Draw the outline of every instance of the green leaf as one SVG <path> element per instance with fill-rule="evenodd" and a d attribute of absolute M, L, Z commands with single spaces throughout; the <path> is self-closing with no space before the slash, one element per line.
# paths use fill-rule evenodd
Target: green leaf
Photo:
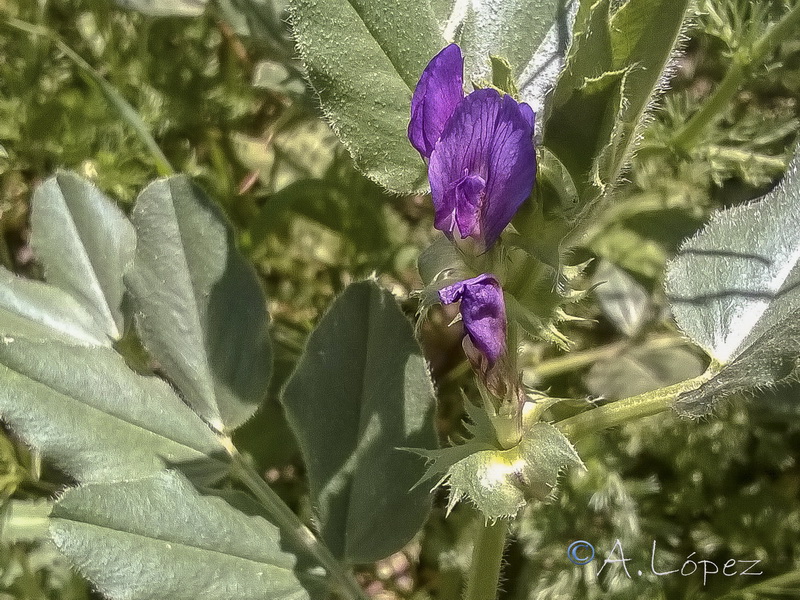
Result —
<path fill-rule="evenodd" d="M 597 161 L 609 144 L 623 103 L 625 71 L 605 71 L 590 77 L 588 73 L 580 76 L 569 71 L 569 62 L 554 94 L 554 107 L 545 127 L 544 144 L 567 169 L 579 194 L 580 202 L 564 213 L 567 218 L 580 214 L 598 198 L 602 181 L 598 180 Z M 606 31 L 603 35 L 597 34 L 585 43 L 595 40 L 599 36 L 603 41 L 595 52 L 601 56 L 606 43 Z M 607 22 L 599 21 L 591 31 L 607 29 Z M 597 14 L 604 15 L 603 11 L 597 10 Z M 580 41 L 576 36 L 576 45 Z"/>
<path fill-rule="evenodd" d="M 758 201 L 716 213 L 701 231 L 682 245 L 675 259 L 669 262 L 667 270 L 667 292 L 676 320 L 683 331 L 712 357 L 721 363 L 729 363 L 751 345 L 763 332 L 797 311 L 800 306 L 800 212 L 796 209 L 800 198 L 800 153 L 794 159 L 781 183 Z"/>
<path fill-rule="evenodd" d="M 675 403 L 674 408 L 679 415 L 692 418 L 698 418 L 708 415 L 719 400 L 732 395 L 760 390 L 795 380 L 797 375 L 798 359 L 800 355 L 800 321 L 795 312 L 775 324 L 752 341 L 751 345 L 709 380 L 696 389 L 681 395 Z"/>
<path fill-rule="evenodd" d="M 592 278 L 594 293 L 605 316 L 626 336 L 634 336 L 640 329 L 650 315 L 652 308 L 647 290 L 625 271 L 607 260 L 601 260 Z"/>
<path fill-rule="evenodd" d="M 208 0 L 115 0 L 118 5 L 124 8 L 135 10 L 144 14 L 155 17 L 176 16 L 190 17 L 202 15 Z"/>
<path fill-rule="evenodd" d="M 208 481 L 218 478 L 226 469 L 226 452 L 220 440 L 180 399 L 164 381 L 139 375 L 129 369 L 122 358 L 110 349 L 76 347 L 52 341 L 43 342 L 7 338 L 0 341 L 0 417 L 24 442 L 40 451 L 44 457 L 79 482 L 98 481 L 113 481 L 149 475 L 162 469 L 167 464 L 191 470 L 198 480 Z"/>
<path fill-rule="evenodd" d="M 124 322 L 121 305 L 125 290 L 123 277 L 133 263 L 136 241 L 134 229 L 121 210 L 92 184 L 73 173 L 61 172 L 47 179 L 34 193 L 31 210 L 31 245 L 38 260 L 43 266 L 47 281 L 72 295 L 93 317 L 96 322 L 112 339 L 119 340 L 124 330 Z"/>
<path fill-rule="evenodd" d="M 496 56 L 490 56 L 491 66 L 491 80 L 492 86 L 513 97 L 518 97 L 519 93 L 512 73 L 511 66 L 505 58 Z"/>
<path fill-rule="evenodd" d="M 609 22 L 610 0 L 581 1 L 575 19 L 572 42 L 566 60 L 566 64 L 558 79 L 552 100 L 554 109 L 560 108 L 569 98 L 575 90 L 582 88 L 587 80 L 596 79 L 613 69 L 610 26 Z"/>
<path fill-rule="evenodd" d="M 221 498 L 201 496 L 178 472 L 163 472 L 149 478 L 123 482 L 94 484 L 68 490 L 56 504 L 51 519 L 50 533 L 55 544 L 99 590 L 106 598 L 133 600 L 168 598 L 177 600 L 270 599 L 300 600 L 308 597 L 294 573 L 295 557 L 281 550 L 279 530 L 261 517 L 248 516 L 232 507 Z"/>
<path fill-rule="evenodd" d="M 521 100 L 527 102 L 536 112 L 543 113 L 537 121 L 537 130 L 541 130 L 541 125 L 545 122 L 548 109 L 546 99 L 555 86 L 559 76 L 564 68 L 567 53 L 573 39 L 573 29 L 577 11 L 580 3 L 578 0 L 561 0 L 554 2 L 534 2 L 540 6 L 533 6 L 529 14 L 552 14 L 553 20 L 540 39 L 541 32 L 538 22 L 536 35 L 531 39 L 531 30 L 526 30 L 516 39 L 520 41 L 529 41 L 540 40 L 530 60 L 518 72 L 517 87 L 519 88 Z M 523 27 L 527 26 L 529 16 L 525 15 L 518 23 Z"/>
<path fill-rule="evenodd" d="M 424 488 L 411 489 L 424 473 L 424 462 L 400 447 L 431 448 L 437 444 L 433 429 L 434 393 L 425 362 L 410 325 L 391 295 L 370 280 L 350 285 L 334 303 L 311 336 L 299 365 L 284 391 L 283 400 L 291 426 L 297 436 L 308 468 L 313 504 L 318 509 L 321 535 L 334 555 L 352 563 L 370 563 L 401 549 L 422 526 L 430 509 L 430 495 Z"/>
<path fill-rule="evenodd" d="M 490 56 L 498 56 L 506 60 L 514 77 L 522 99 L 530 104 L 536 112 L 542 108 L 545 95 L 550 91 L 563 65 L 563 59 L 568 48 L 577 2 L 561 0 L 488 0 L 477 2 L 456 1 L 450 1 L 451 11 L 446 22 L 442 24 L 445 39 L 458 42 L 464 51 L 466 81 L 490 80 L 492 74 Z"/>
<path fill-rule="evenodd" d="M 176 176 L 155 181 L 141 192 L 131 216 L 139 239 L 135 265 L 127 280 L 137 306 L 136 325 L 144 345 L 183 394 L 190 406 L 216 429 L 235 428 L 253 415 L 265 396 L 271 372 L 272 353 L 267 327 L 266 299 L 252 268 L 236 248 L 230 226 L 217 206 L 185 176 Z"/>
<path fill-rule="evenodd" d="M 569 441 L 552 425 L 545 423 L 536 423 L 524 434 L 521 442 L 516 446 L 507 450 L 481 450 L 473 453 L 451 466 L 444 479 L 450 488 L 449 509 L 459 501 L 465 498 L 472 502 L 486 519 L 513 518 L 529 499 L 547 500 L 552 496 L 556 486 L 559 471 L 571 466 L 583 466 L 582 462 Z"/>
<path fill-rule="evenodd" d="M 624 89 L 624 99 L 613 137 L 618 139 L 608 147 L 612 154 L 607 160 L 609 166 L 607 172 L 600 179 L 614 185 L 632 154 L 644 124 L 646 111 L 650 108 L 656 96 L 663 91 L 671 72 L 668 65 L 674 58 L 685 24 L 691 0 L 629 0 L 612 16 L 610 24 L 612 59 L 612 69 L 628 69 Z"/>
<path fill-rule="evenodd" d="M 17 336 L 41 340 L 57 340 L 75 345 L 97 346 L 110 345 L 110 340 L 91 314 L 70 295 L 58 288 L 37 281 L 25 279 L 15 276 L 4 268 L 0 268 L 0 335 L 4 339 L 12 339 Z"/>
<path fill-rule="evenodd" d="M 668 64 L 673 57 L 683 28 L 690 0 L 629 0 L 610 16 L 610 0 L 599 0 L 595 3 L 583 2 L 577 14 L 573 42 L 563 71 L 553 96 L 553 109 L 546 126 L 544 142 L 567 167 L 580 191 L 582 214 L 603 195 L 607 195 L 613 190 L 632 155 L 639 137 L 647 109 L 664 86 L 669 73 Z"/>
<path fill-rule="evenodd" d="M 357 167 L 370 178 L 396 192 L 422 191 L 427 187 L 425 164 L 407 139 L 411 93 L 425 65 L 445 45 L 428 3 L 409 3 L 402 0 L 388 0 L 378 3 L 367 0 L 293 0 L 290 4 L 291 20 L 298 48 L 310 81 L 320 98 L 324 112 L 354 159 Z"/>
<path fill-rule="evenodd" d="M 759 201 L 731 208 L 716 214 L 702 231 L 685 242 L 667 268 L 667 292 L 676 321 L 682 330 L 723 368 L 716 377 L 678 402 L 680 410 L 701 414 L 710 410 L 713 398 L 750 388 L 772 385 L 790 374 L 800 353 L 800 330 L 797 325 L 800 306 L 800 216 L 796 208 L 800 197 L 800 154 L 796 154 L 783 181 Z"/>

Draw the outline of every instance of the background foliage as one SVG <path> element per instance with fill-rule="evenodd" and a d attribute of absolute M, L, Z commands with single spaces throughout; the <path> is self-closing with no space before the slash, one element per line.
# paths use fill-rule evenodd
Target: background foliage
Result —
<path fill-rule="evenodd" d="M 378 272 L 383 285 L 402 298 L 408 315 L 416 308 L 408 293 L 419 286 L 414 262 L 432 238 L 432 209 L 422 195 L 390 196 L 355 170 L 348 154 L 320 118 L 314 98 L 301 79 L 280 2 L 212 2 L 201 16 L 154 18 L 99 0 L 0 0 L 0 261 L 13 272 L 39 277 L 42 268 L 31 260 L 28 205 L 33 187 L 59 167 L 73 169 L 93 180 L 127 212 L 142 186 L 164 171 L 163 156 L 178 170 L 194 177 L 235 224 L 239 247 L 256 268 L 269 294 L 276 362 L 268 405 L 236 433 L 238 446 L 251 454 L 261 471 L 291 505 L 309 517 L 310 493 L 300 450 L 290 435 L 276 399 L 312 328 L 334 296 L 350 282 Z M 752 398 L 732 398 L 707 420 L 695 424 L 664 414 L 582 442 L 578 448 L 589 470 L 569 475 L 557 502 L 527 509 L 509 552 L 504 594 L 511 598 L 715 598 L 755 584 L 751 597 L 798 597 L 800 588 L 800 486 L 798 404 L 800 389 L 792 386 Z M 528 345 L 526 378 L 557 396 L 622 397 L 698 374 L 704 359 L 681 343 L 665 315 L 662 280 L 666 258 L 716 209 L 762 195 L 784 171 L 800 122 L 800 36 L 785 40 L 765 65 L 758 65 L 718 122 L 678 153 L 672 139 L 729 68 L 733 51 L 754 38 L 791 3 L 778 0 L 704 0 L 698 3 L 683 55 L 674 65 L 676 75 L 644 133 L 640 149 L 612 206 L 593 225 L 587 245 L 576 258 L 597 257 L 586 282 L 611 281 L 617 294 L 595 294 L 570 310 L 586 320 L 567 326 L 576 351 L 567 356 L 545 343 Z M 444 521 L 444 498 L 438 498 L 428 528 L 401 553 L 360 569 L 360 579 L 371 596 L 457 598 L 461 592 L 461 572 L 469 555 L 471 512 L 462 506 Z M 564 550 L 573 539 L 587 539 L 603 554 L 620 538 L 630 555 L 646 562 L 654 539 L 668 564 L 682 563 L 692 551 L 721 563 L 728 558 L 761 558 L 765 576 L 751 579 L 712 577 L 705 587 L 699 577 L 646 577 L 628 581 L 619 568 L 599 577 L 570 563 Z M 0 593 L 11 598 L 88 598 L 93 594 L 54 550 L 7 526 L 0 551 Z M 453 316 L 439 311 L 420 329 L 439 390 L 438 431 L 441 440 L 460 433 L 461 388 L 470 385 L 460 355 L 459 332 L 445 328 Z M 64 486 L 63 476 L 7 436 L 0 437 L 0 500 L 45 498 Z M 164 154 L 155 154 L 135 131 L 143 123 Z M 134 109 L 138 124 L 109 97 L 109 86 Z M 119 346 L 134 364 L 139 350 L 123 338 Z"/>

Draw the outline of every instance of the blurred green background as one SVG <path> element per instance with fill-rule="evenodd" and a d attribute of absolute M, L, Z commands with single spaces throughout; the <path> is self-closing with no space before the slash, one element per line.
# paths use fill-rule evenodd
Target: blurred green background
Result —
<path fill-rule="evenodd" d="M 313 94 L 304 84 L 286 23 L 285 3 L 279 0 L 218 0 L 194 17 L 153 17 L 122 8 L 108 0 L 0 0 L 0 261 L 9 270 L 34 278 L 40 274 L 28 244 L 28 202 L 35 185 L 58 168 L 72 169 L 89 178 L 126 209 L 146 182 L 165 173 L 164 157 L 178 171 L 192 175 L 219 202 L 237 228 L 241 247 L 257 267 L 268 294 L 278 364 L 268 404 L 237 435 L 236 443 L 255 458 L 265 476 L 296 511 L 310 515 L 302 465 L 275 398 L 319 316 L 347 283 L 375 273 L 414 316 L 417 255 L 436 237 L 429 198 L 390 196 L 353 169 L 349 156 L 321 118 Z M 576 598 L 800 598 L 800 387 L 790 387 L 726 401 L 713 417 L 696 424 L 666 413 L 581 442 L 579 450 L 589 470 L 567 474 L 556 502 L 526 509 L 508 551 L 502 597 L 517 600 Z M 697 230 L 713 210 L 757 197 L 770 188 L 786 167 L 800 127 L 800 35 L 783 42 L 768 64 L 756 65 L 724 116 L 688 153 L 673 152 L 672 135 L 704 101 L 728 69 L 733 51 L 756 38 L 795 1 L 704 0 L 698 3 L 670 84 L 644 134 L 640 149 L 612 208 L 598 220 L 580 259 L 595 258 L 583 283 L 609 282 L 569 310 L 582 319 L 563 326 L 575 349 L 567 355 L 544 343 L 528 343 L 524 353 L 525 381 L 556 396 L 593 400 L 624 397 L 696 375 L 706 360 L 683 342 L 670 323 L 662 290 L 664 264 L 682 238 Z M 427 529 L 402 552 L 358 572 L 366 590 L 379 598 L 459 599 L 474 519 L 469 507 L 458 507 L 446 521 L 441 493 Z M 89 598 L 95 595 L 47 543 L 14 541 L 0 536 L 0 599 Z M 437 423 L 442 441 L 459 432 L 462 410 L 460 390 L 472 385 L 460 351 L 459 332 L 446 328 L 452 316 L 436 311 L 419 329 L 441 397 Z M 11 438 L 0 434 L 0 501 L 49 497 L 68 482 Z M 760 577 L 690 574 L 626 576 L 619 563 L 594 574 L 618 539 L 631 563 L 648 566 L 654 540 L 659 570 L 680 569 L 687 558 L 712 560 L 721 567 L 728 559 L 759 560 Z M 567 560 L 567 544 L 578 539 L 590 541 L 599 553 L 594 565 L 578 567 Z M 138 128 L 153 137 L 162 155 L 146 142 Z"/>

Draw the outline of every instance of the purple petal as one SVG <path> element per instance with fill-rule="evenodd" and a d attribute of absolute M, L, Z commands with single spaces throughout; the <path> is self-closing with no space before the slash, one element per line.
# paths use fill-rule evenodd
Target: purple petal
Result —
<path fill-rule="evenodd" d="M 458 104 L 464 98 L 463 85 L 463 60 L 460 48 L 455 44 L 450 44 L 438 53 L 425 68 L 413 93 L 411 104 L 411 118 L 408 129 L 408 136 L 412 144 L 425 158 L 429 158 L 449 118 Z"/>
<path fill-rule="evenodd" d="M 456 107 L 430 157 L 429 177 L 436 216 L 435 227 L 450 234 L 454 224 L 462 221 L 460 213 L 474 211 L 472 204 L 457 194 L 457 183 L 466 176 L 477 176 L 484 180 L 486 186 L 479 203 L 479 226 L 467 233 L 459 228 L 461 234 L 482 240 L 487 248 L 494 243 L 532 190 L 536 170 L 535 153 L 532 139 L 533 129 L 533 112 L 527 105 L 518 103 L 508 95 L 502 96 L 494 89 L 481 89 L 470 94 Z"/>
<path fill-rule="evenodd" d="M 502 289 L 496 278 L 489 274 L 483 274 L 477 277 L 460 282 L 442 289 L 439 293 L 440 300 L 446 305 L 461 300 L 460 311 L 467 334 L 474 345 L 487 359 L 491 366 L 506 352 L 506 315 Z"/>
<path fill-rule="evenodd" d="M 519 103 L 520 111 L 532 130 L 534 130 L 535 126 L 535 114 L 532 108 L 528 104 L 523 102 L 524 103 Z"/>
<path fill-rule="evenodd" d="M 484 179 L 476 175 L 466 175 L 455 183 L 455 205 L 460 208 L 455 214 L 455 218 L 461 237 L 475 236 L 480 238 L 481 228 L 480 216 L 481 198 L 487 185 Z"/>

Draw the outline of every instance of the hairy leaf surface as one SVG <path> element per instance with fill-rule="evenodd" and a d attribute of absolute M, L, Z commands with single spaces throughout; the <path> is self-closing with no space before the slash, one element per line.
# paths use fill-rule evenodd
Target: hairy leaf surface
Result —
<path fill-rule="evenodd" d="M 260 600 L 301 600 L 309 598 L 294 574 L 295 558 L 281 549 L 279 530 L 262 518 L 245 515 L 220 498 L 202 496 L 180 473 L 164 472 L 152 477 L 130 481 L 94 484 L 68 490 L 54 507 L 49 531 L 55 544 L 104 595 L 111 599 L 141 600 L 167 598 L 178 600 L 226 600 L 230 598 Z"/>
<path fill-rule="evenodd" d="M 185 176 L 176 176 L 155 181 L 142 191 L 133 210 L 132 219 L 139 238 L 135 266 L 127 279 L 137 307 L 136 324 L 145 346 L 180 390 L 191 407 L 216 429 L 235 428 L 255 413 L 266 393 L 271 371 L 272 351 L 267 329 L 266 299 L 252 268 L 236 248 L 230 226 L 216 205 Z"/>
<path fill-rule="evenodd" d="M 674 315 L 681 329 L 723 367 L 719 375 L 679 401 L 679 407 L 693 414 L 702 414 L 710 409 L 713 398 L 753 387 L 771 385 L 790 375 L 800 353 L 800 330 L 797 325 L 800 300 L 800 215 L 797 208 L 800 197 L 800 156 L 796 154 L 783 181 L 759 201 L 725 210 L 716 214 L 702 231 L 685 242 L 667 268 L 667 291 Z"/>
<path fill-rule="evenodd" d="M 432 448 L 437 444 L 432 425 L 434 395 L 426 364 L 409 323 L 391 295 L 370 281 L 350 285 L 332 306 L 310 338 L 301 362 L 285 389 L 283 400 L 292 427 L 298 437 L 308 469 L 313 503 L 318 510 L 322 537 L 335 555 L 353 563 L 372 562 L 400 549 L 422 527 L 430 506 L 430 493 L 421 486 L 411 489 L 424 473 L 424 461 L 399 447 Z"/>
<path fill-rule="evenodd" d="M 26 443 L 42 452 L 43 456 L 79 482 L 111 481 L 148 475 L 163 469 L 165 465 L 175 465 L 190 472 L 199 480 L 211 480 L 219 477 L 226 469 L 225 449 L 217 436 L 181 400 L 166 383 L 156 378 L 138 375 L 129 369 L 122 358 L 110 349 L 76 347 L 53 341 L 39 342 L 18 338 L 0 339 L 0 418 Z"/>
<path fill-rule="evenodd" d="M 38 261 L 42 264 L 47 281 L 69 293 L 91 314 L 98 325 L 113 339 L 119 340 L 125 327 L 121 306 L 124 291 L 123 276 L 133 264 L 136 241 L 135 232 L 130 222 L 118 207 L 92 184 L 73 173 L 61 172 L 47 179 L 34 193 L 31 210 L 31 244 Z"/>
<path fill-rule="evenodd" d="M 44 283 L 15 276 L 4 268 L 0 268 L 0 336 L 12 339 L 18 336 L 40 340 L 56 340 L 75 345 L 94 346 L 110 345 L 110 339 L 89 312 L 70 295 L 59 288 Z"/>

